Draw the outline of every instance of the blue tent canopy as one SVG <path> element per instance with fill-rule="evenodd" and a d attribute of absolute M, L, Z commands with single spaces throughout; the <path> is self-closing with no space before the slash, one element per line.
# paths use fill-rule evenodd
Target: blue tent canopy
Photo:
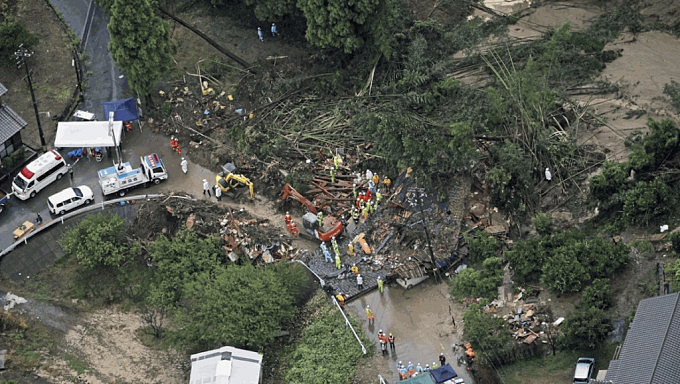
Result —
<path fill-rule="evenodd" d="M 133 121 L 139 118 L 135 100 L 134 98 L 128 98 L 126 99 L 116 100 L 108 102 L 103 102 L 104 119 L 108 121 L 109 112 L 114 112 L 114 121 Z"/>
<path fill-rule="evenodd" d="M 431 374 L 437 383 L 441 383 L 454 378 L 458 376 L 449 364 L 446 364 L 441 367 L 430 371 Z"/>

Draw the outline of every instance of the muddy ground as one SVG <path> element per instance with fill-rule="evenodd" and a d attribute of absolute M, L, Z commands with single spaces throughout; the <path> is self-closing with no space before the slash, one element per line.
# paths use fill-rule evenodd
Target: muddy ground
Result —
<path fill-rule="evenodd" d="M 40 370 L 51 382 L 149 382 L 178 383 L 185 382 L 186 366 L 181 357 L 172 352 L 161 352 L 145 347 L 139 334 L 141 325 L 138 315 L 114 308 L 73 316 L 74 328 L 63 335 L 62 355 L 49 356 Z M 644 129 L 647 117 L 679 119 L 662 92 L 664 84 L 680 78 L 680 40 L 666 33 L 646 32 L 635 35 L 627 34 L 609 45 L 614 49 L 621 49 L 621 56 L 607 66 L 601 77 L 618 85 L 619 93 L 578 99 L 584 105 L 589 105 L 593 112 L 604 117 L 605 125 L 583 136 L 583 142 L 607 148 L 607 159 L 619 160 L 628 155 L 622 141 L 634 129 Z M 19 0 L 16 6 L 21 20 L 41 20 L 41 23 L 26 23 L 42 39 L 31 62 L 40 111 L 50 111 L 51 117 L 62 112 L 75 85 L 75 74 L 71 65 L 71 51 L 53 47 L 67 47 L 71 40 L 42 0 Z M 182 17 L 190 19 L 249 61 L 266 60 L 275 73 L 283 74 L 288 71 L 287 65 L 295 65 L 306 57 L 304 47 L 283 37 L 259 43 L 254 29 L 238 26 L 214 15 L 183 13 Z M 581 28 L 604 11 L 589 2 L 553 2 L 528 10 L 524 18 L 510 29 L 513 37 L 529 37 L 569 20 L 575 28 Z M 211 71 L 221 65 L 212 60 L 220 55 L 196 36 L 176 25 L 171 33 L 178 47 L 176 54 L 178 77 L 160 88 L 167 89 L 186 84 L 195 92 L 201 91 L 194 75 L 199 71 Z M 645 293 L 644 281 L 654 281 L 651 272 L 662 257 L 647 253 L 636 253 L 631 268 L 614 285 L 614 295 L 618 299 L 613 311 L 616 316 L 625 317 Z M 0 81 L 10 90 L 3 99 L 30 124 L 23 135 L 25 141 L 34 146 L 39 146 L 32 107 L 21 70 L 0 71 Z M 183 127 L 170 128 L 159 121 L 149 125 L 162 134 L 176 133 L 182 136 L 185 152 L 192 161 L 215 171 L 224 159 L 243 155 L 224 147 L 216 154 L 188 142 L 201 140 Z M 379 374 L 393 374 L 392 361 L 376 354 L 369 362 L 362 362 L 355 383 L 368 382 Z M 249 76 L 240 70 L 234 70 L 214 83 L 237 96 L 233 107 L 253 108 L 253 103 L 248 94 L 233 85 L 243 76 Z M 253 217 L 272 218 L 272 224 L 281 234 L 284 230 L 277 203 L 260 197 L 259 203 L 248 205 Z M 678 1 L 665 2 L 663 6 L 650 0 L 643 12 L 648 18 L 666 22 L 671 21 L 680 5 Z M 418 318 L 418 327 L 434 329 L 443 327 L 443 317 Z M 555 207 L 550 213 L 566 225 L 575 221 L 574 215 L 566 210 Z M 409 293 L 409 300 L 420 302 L 433 299 L 429 291 L 421 289 Z M 558 316 L 570 305 L 569 298 L 555 298 Z M 646 111 L 640 118 L 626 119 L 627 111 L 639 109 Z M 293 244 L 299 248 L 316 247 L 315 243 L 298 240 Z M 272 175 L 269 186 L 273 190 L 279 187 L 280 175 Z M 42 114 L 43 127 L 57 127 L 55 123 Z M 447 330 L 447 337 L 455 339 L 462 328 Z M 87 362 L 87 369 L 80 373 L 74 360 Z M 626 240 L 633 240 L 646 234 L 632 233 L 625 236 Z M 45 129 L 47 141 L 53 139 L 54 129 Z M 290 56 L 275 63 L 266 57 Z M 435 295 L 443 304 L 450 300 L 443 295 Z M 150 369 L 128 369 L 128 367 L 143 366 Z M 232 206 L 239 209 L 242 205 L 237 202 Z"/>

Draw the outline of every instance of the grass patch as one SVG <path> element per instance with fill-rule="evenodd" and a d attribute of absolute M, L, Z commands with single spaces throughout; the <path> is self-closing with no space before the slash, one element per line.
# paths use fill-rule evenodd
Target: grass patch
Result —
<path fill-rule="evenodd" d="M 572 382 L 575 363 L 580 355 L 577 351 L 560 351 L 554 356 L 550 355 L 529 360 L 519 361 L 511 365 L 504 366 L 499 370 L 499 374 L 503 383 L 508 384 L 519 384 L 540 383 L 567 384 Z"/>
<path fill-rule="evenodd" d="M 81 375 L 88 371 L 88 369 L 87 364 L 81 361 L 76 357 L 72 355 L 68 354 L 67 353 L 64 357 L 68 364 L 69 368 L 75 371 L 80 375 Z"/>

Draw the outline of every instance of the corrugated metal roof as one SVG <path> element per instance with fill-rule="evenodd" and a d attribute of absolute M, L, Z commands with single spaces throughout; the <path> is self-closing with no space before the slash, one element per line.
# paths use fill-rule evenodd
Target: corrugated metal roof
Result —
<path fill-rule="evenodd" d="M 3 143 L 14 135 L 27 125 L 26 121 L 25 121 L 8 106 L 5 103 L 0 106 L 0 143 Z"/>
<path fill-rule="evenodd" d="M 671 294 L 645 299 L 640 301 L 633 321 L 627 334 L 618 360 L 611 360 L 606 378 L 616 384 L 657 384 L 680 383 L 680 318 L 680 310 L 679 305 L 680 293 Z"/>
<path fill-rule="evenodd" d="M 202 384 L 206 383 L 217 384 L 259 384 L 261 367 L 263 355 L 256 352 L 240 349 L 229 346 L 220 348 L 191 355 L 191 370 L 189 384 Z"/>
<path fill-rule="evenodd" d="M 4 95 L 8 90 L 1 82 L 0 85 L 0 96 Z"/>

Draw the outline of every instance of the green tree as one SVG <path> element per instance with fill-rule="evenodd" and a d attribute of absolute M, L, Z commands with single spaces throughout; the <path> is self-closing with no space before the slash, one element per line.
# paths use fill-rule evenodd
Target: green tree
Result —
<path fill-rule="evenodd" d="M 606 278 L 611 277 L 628 264 L 630 248 L 622 242 L 616 243 L 606 240 L 599 236 L 595 237 L 584 242 L 585 247 L 579 254 L 579 261 L 586 269 L 592 278 Z"/>
<path fill-rule="evenodd" d="M 113 271 L 117 271 L 127 263 L 131 261 L 139 249 L 136 245 L 128 244 L 125 237 L 125 221 L 117 215 L 96 214 L 86 217 L 73 229 L 69 230 L 59 242 L 67 255 L 75 257 L 80 265 L 87 270 L 106 269 Z"/>
<path fill-rule="evenodd" d="M 487 181 L 491 189 L 491 200 L 493 204 L 514 215 L 519 216 L 525 215 L 532 206 L 533 208 L 535 199 L 534 190 L 535 183 L 531 174 L 532 165 L 530 160 L 525 155 L 524 151 L 521 147 L 514 143 L 507 141 L 495 150 L 495 166 L 489 170 L 486 176 Z"/>
<path fill-rule="evenodd" d="M 174 308 L 179 302 L 182 297 L 182 291 L 186 284 L 195 279 L 196 275 L 206 272 L 213 273 L 225 262 L 225 258 L 220 248 L 221 241 L 218 237 L 199 238 L 195 232 L 185 229 L 177 233 L 177 235 L 170 239 L 164 236 L 160 236 L 148 247 L 155 267 L 149 294 L 149 300 L 151 304 L 161 307 Z"/>
<path fill-rule="evenodd" d="M 552 231 L 552 221 L 549 215 L 543 212 L 539 212 L 534 218 L 534 225 L 537 232 L 541 235 L 549 235 Z"/>
<path fill-rule="evenodd" d="M 664 264 L 664 270 L 668 278 L 674 287 L 679 287 L 680 287 L 680 259 L 677 259 L 672 262 Z"/>
<path fill-rule="evenodd" d="M 14 54 L 18 49 L 20 44 L 23 44 L 23 47 L 29 49 L 36 45 L 39 40 L 36 36 L 30 33 L 21 23 L 10 17 L 9 17 L 0 23 L 0 65 L 4 66 L 15 65 L 16 63 L 16 58 Z"/>
<path fill-rule="evenodd" d="M 606 162 L 602 170 L 601 174 L 595 176 L 590 179 L 590 191 L 593 196 L 601 202 L 606 203 L 612 201 L 616 201 L 616 197 L 622 192 L 626 190 L 629 184 L 628 178 L 630 170 L 630 166 L 626 163 Z"/>
<path fill-rule="evenodd" d="M 552 255 L 548 258 L 543 266 L 543 270 L 542 283 L 549 289 L 558 293 L 567 293 L 580 291 L 584 281 L 588 281 L 590 277 L 588 273 L 578 260 L 578 255 L 580 250 L 578 246 L 562 247 L 554 251 Z"/>
<path fill-rule="evenodd" d="M 592 284 L 587 287 L 583 290 L 581 301 L 578 307 L 587 308 L 593 307 L 605 310 L 611 305 L 611 286 L 608 279 L 599 278 L 593 280 Z"/>
<path fill-rule="evenodd" d="M 384 54 L 388 56 L 391 54 L 391 30 L 395 28 L 394 24 L 396 13 L 397 3 L 393 1 L 359 0 L 349 2 L 338 0 L 297 0 L 297 6 L 303 13 L 307 23 L 306 38 L 309 43 L 320 48 L 337 48 L 348 54 L 355 53 L 370 41 Z"/>
<path fill-rule="evenodd" d="M 492 359 L 510 348 L 511 344 L 510 332 L 505 329 L 505 323 L 503 319 L 498 317 L 494 317 L 484 312 L 484 305 L 475 303 L 470 305 L 463 315 L 465 327 L 465 336 L 470 341 L 478 356 L 483 361 Z"/>
<path fill-rule="evenodd" d="M 478 265 L 488 258 L 497 257 L 500 245 L 495 236 L 487 236 L 483 235 L 479 237 L 465 236 L 465 240 L 468 245 L 468 263 Z"/>
<path fill-rule="evenodd" d="M 503 263 L 502 259 L 497 257 L 491 257 L 484 260 L 482 271 L 476 271 L 471 266 L 458 273 L 451 286 L 451 294 L 461 299 L 466 297 L 485 298 L 491 300 L 495 299 L 498 294 L 498 286 L 502 283 L 503 268 L 502 270 Z"/>
<path fill-rule="evenodd" d="M 271 268 L 258 268 L 247 264 L 242 266 L 235 265 L 215 268 L 212 273 L 207 271 L 196 274 L 193 280 L 186 283 L 184 290 L 181 322 L 184 326 L 181 337 L 190 345 L 198 344 L 203 347 L 219 345 L 230 345 L 261 350 L 282 330 L 282 324 L 293 319 L 296 311 L 294 304 L 299 287 L 288 286 L 283 282 L 292 275 L 305 275 L 305 269 L 295 264 L 289 264 L 286 268 L 278 270 Z M 301 281 L 297 276 L 292 281 Z"/>
<path fill-rule="evenodd" d="M 529 240 L 516 242 L 513 248 L 504 252 L 504 258 L 508 261 L 513 272 L 513 280 L 518 284 L 534 283 L 539 281 L 542 273 L 543 265 L 546 259 L 546 251 L 542 248 L 539 239 L 533 239 Z"/>
<path fill-rule="evenodd" d="M 352 377 L 357 367 L 356 361 L 363 356 L 360 346 L 355 339 L 341 314 L 333 308 L 324 305 L 320 310 L 320 314 L 305 329 L 302 337 L 288 357 L 289 368 L 285 376 L 285 382 L 292 384 L 321 384 L 326 383 L 349 384 Z M 365 344 L 371 343 L 361 331 L 359 334 Z"/>
<path fill-rule="evenodd" d="M 170 45 L 168 41 L 168 24 L 154 12 L 152 0 L 114 0 L 111 10 L 111 16 L 108 28 L 110 35 L 109 49 L 115 62 L 126 74 L 131 88 L 135 93 L 145 96 L 149 102 L 150 92 L 155 82 L 171 67 L 172 59 Z"/>
<path fill-rule="evenodd" d="M 666 183 L 659 178 L 656 178 L 650 182 L 638 181 L 635 186 L 626 192 L 623 198 L 623 210 L 622 214 L 624 222 L 629 225 L 647 225 L 653 220 L 657 220 L 668 216 L 675 212 L 678 205 L 677 193 Z"/>
<path fill-rule="evenodd" d="M 602 309 L 595 307 L 588 308 L 574 311 L 568 314 L 562 326 L 562 335 L 559 340 L 559 344 L 566 348 L 577 349 L 588 349 L 592 350 L 596 349 L 599 345 L 609 334 L 613 329 L 611 321 Z"/>

